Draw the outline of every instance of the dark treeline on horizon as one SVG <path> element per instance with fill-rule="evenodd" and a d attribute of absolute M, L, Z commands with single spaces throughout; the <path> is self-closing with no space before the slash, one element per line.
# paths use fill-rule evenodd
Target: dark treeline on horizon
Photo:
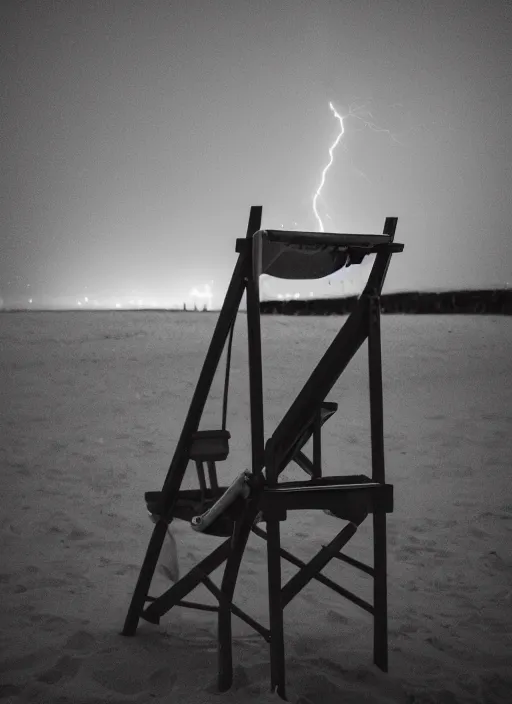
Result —
<path fill-rule="evenodd" d="M 477 314 L 512 315 L 512 288 L 505 289 L 467 290 L 433 292 L 406 292 L 383 294 L 381 298 L 381 309 L 384 314 Z M 267 315 L 344 315 L 353 311 L 358 295 L 349 297 L 260 301 L 260 313 Z M 2 312 L 38 312 L 49 311 L 62 312 L 66 311 L 81 312 L 113 312 L 120 313 L 127 312 L 208 313 L 218 313 L 219 309 L 200 308 L 196 306 L 190 307 L 165 308 L 84 308 L 70 308 L 59 306 L 40 308 L 5 307 Z"/>
<path fill-rule="evenodd" d="M 512 315 L 512 289 L 491 289 L 487 290 L 467 290 L 436 292 L 407 292 L 383 294 L 381 298 L 381 309 L 383 313 L 398 314 L 495 314 Z M 262 314 L 301 315 L 319 315 L 348 314 L 353 310 L 358 296 L 340 298 L 299 299 L 266 301 L 261 302 L 260 309 Z"/>

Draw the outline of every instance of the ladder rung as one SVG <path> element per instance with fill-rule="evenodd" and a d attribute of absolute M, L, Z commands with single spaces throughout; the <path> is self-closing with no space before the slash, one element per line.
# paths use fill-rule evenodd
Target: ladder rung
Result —
<path fill-rule="evenodd" d="M 340 553 L 334 555 L 334 558 L 338 559 L 362 571 L 371 576 L 374 576 L 375 573 L 374 568 L 360 561 L 345 554 L 340 552 Z"/>
<path fill-rule="evenodd" d="M 214 605 L 208 605 L 189 601 L 185 600 L 181 600 L 175 604 L 176 606 L 180 606 L 193 609 L 212 612 L 218 612 L 219 607 Z"/>

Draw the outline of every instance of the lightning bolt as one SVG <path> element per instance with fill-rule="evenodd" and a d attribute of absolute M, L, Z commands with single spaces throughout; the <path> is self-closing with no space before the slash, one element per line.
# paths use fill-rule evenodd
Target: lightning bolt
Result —
<path fill-rule="evenodd" d="M 312 207 L 320 232 L 325 232 L 322 220 L 318 212 L 317 203 L 326 180 L 326 175 L 334 160 L 334 152 L 345 133 L 344 119 L 352 117 L 362 122 L 364 127 L 374 132 L 387 134 L 394 142 L 401 144 L 394 134 L 388 129 L 381 127 L 374 122 L 373 114 L 367 109 L 366 104 L 352 103 L 346 115 L 340 115 L 330 101 L 329 107 L 335 118 L 339 121 L 340 127 L 340 131 L 336 138 L 329 148 L 329 160 L 322 172 L 320 183 L 314 194 Z M 355 170 L 368 181 L 370 181 L 367 175 L 357 169 Z"/>
<path fill-rule="evenodd" d="M 324 228 L 323 223 L 318 213 L 317 206 L 317 201 L 320 195 L 326 179 L 326 175 L 334 160 L 334 151 L 344 134 L 345 130 L 343 119 L 344 119 L 336 110 L 330 101 L 329 105 L 330 109 L 333 113 L 336 119 L 338 119 L 340 124 L 340 131 L 335 140 L 329 148 L 329 161 L 322 171 L 321 180 L 313 198 L 313 210 L 319 225 L 320 232 L 324 232 Z"/>

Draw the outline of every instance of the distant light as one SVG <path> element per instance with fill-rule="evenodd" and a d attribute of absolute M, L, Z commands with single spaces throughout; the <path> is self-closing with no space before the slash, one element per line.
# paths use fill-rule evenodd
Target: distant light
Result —
<path fill-rule="evenodd" d="M 77 301 L 77 305 L 80 306 L 82 305 L 80 301 Z"/>
<path fill-rule="evenodd" d="M 29 303 L 32 304 L 33 300 L 34 299 L 29 299 Z"/>
<path fill-rule="evenodd" d="M 116 303 L 115 306 L 117 308 L 121 308 L 121 304 L 120 303 Z"/>
<path fill-rule="evenodd" d="M 279 300 L 283 300 L 284 296 L 282 294 L 278 294 L 278 298 Z"/>
<path fill-rule="evenodd" d="M 203 290 L 201 290 L 197 287 L 194 287 L 188 294 L 191 299 L 192 297 L 193 305 L 197 307 L 197 298 L 200 301 L 205 301 L 202 306 L 206 305 L 206 309 L 211 309 L 212 301 L 213 296 L 212 291 L 210 284 L 203 284 Z"/>
<path fill-rule="evenodd" d="M 88 297 L 86 297 L 84 298 L 85 302 L 88 302 L 89 301 Z"/>
<path fill-rule="evenodd" d="M 300 293 L 295 293 L 294 295 L 294 299 L 296 299 L 300 298 Z"/>
<path fill-rule="evenodd" d="M 314 295 L 313 291 L 312 293 L 311 291 L 309 294 L 310 297 L 313 297 Z"/>
<path fill-rule="evenodd" d="M 290 293 L 286 293 L 285 296 L 286 299 L 288 299 L 292 298 L 292 294 Z"/>

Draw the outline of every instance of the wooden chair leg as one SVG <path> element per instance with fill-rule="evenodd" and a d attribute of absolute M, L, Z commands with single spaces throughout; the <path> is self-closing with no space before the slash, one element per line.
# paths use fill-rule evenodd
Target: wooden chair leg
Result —
<path fill-rule="evenodd" d="M 283 615 L 283 609 L 281 595 L 281 567 L 280 544 L 280 525 L 278 520 L 268 520 L 267 525 L 267 550 L 268 572 L 269 607 L 271 640 L 270 644 L 271 662 L 271 692 L 276 691 L 282 699 L 286 699 L 285 686 L 285 661 Z"/>
<path fill-rule="evenodd" d="M 230 552 L 224 572 L 220 590 L 223 598 L 219 601 L 218 622 L 218 689 L 222 692 L 226 691 L 231 687 L 233 678 L 232 651 L 231 608 L 237 577 L 247 541 L 256 515 L 256 507 L 249 507 L 242 518 L 236 522 L 231 543 Z"/>
<path fill-rule="evenodd" d="M 216 472 L 216 466 L 214 461 L 209 460 L 207 463 L 209 477 L 210 485 L 212 491 L 215 497 L 219 495 L 219 489 Z"/>
<path fill-rule="evenodd" d="M 207 488 L 205 475 L 203 461 L 196 461 L 196 466 L 201 494 L 201 503 L 205 500 L 207 493 Z"/>
<path fill-rule="evenodd" d="M 133 595 L 122 632 L 122 635 L 131 636 L 135 634 L 141 614 L 144 608 L 146 600 L 167 531 L 167 523 L 164 521 L 158 521 L 155 525 L 151 538 L 149 542 L 146 554 Z"/>
<path fill-rule="evenodd" d="M 374 663 L 384 672 L 388 672 L 388 634 L 387 611 L 387 576 L 386 533 L 386 513 L 376 512 L 373 516 L 374 550 Z"/>

